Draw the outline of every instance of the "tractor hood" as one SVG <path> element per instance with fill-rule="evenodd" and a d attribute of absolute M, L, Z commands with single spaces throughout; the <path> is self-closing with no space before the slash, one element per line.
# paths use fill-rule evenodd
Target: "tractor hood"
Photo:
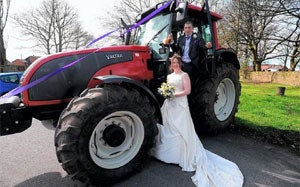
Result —
<path fill-rule="evenodd" d="M 36 102 L 53 101 L 58 101 L 52 104 L 57 104 L 63 100 L 69 99 L 80 94 L 85 89 L 86 89 L 89 82 L 100 70 L 110 67 L 114 67 L 126 64 L 127 65 L 131 66 L 138 60 L 134 60 L 134 58 L 144 56 L 143 54 L 148 54 L 147 57 L 150 58 L 149 52 L 149 48 L 145 46 L 111 46 L 113 47 L 97 48 L 80 50 L 68 52 L 59 53 L 43 57 L 35 61 L 24 73 L 20 84 L 23 86 L 30 84 L 34 81 L 41 80 L 41 78 L 50 74 L 55 74 L 55 75 L 36 85 L 31 87 L 23 92 L 23 102 L 27 105 L 32 105 L 32 101 L 36 105 L 41 105 Z"/>

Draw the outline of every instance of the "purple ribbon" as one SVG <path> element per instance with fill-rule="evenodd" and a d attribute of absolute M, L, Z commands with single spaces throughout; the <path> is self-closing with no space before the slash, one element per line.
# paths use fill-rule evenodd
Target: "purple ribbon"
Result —
<path fill-rule="evenodd" d="M 7 98 L 18 94 L 48 79 L 70 67 L 74 65 L 82 60 L 86 58 L 90 55 L 100 50 L 102 48 L 97 48 L 96 50 L 64 66 L 59 68 L 52 72 L 24 86 L 20 86 L 12 90 L 6 94 L 0 97 L 1 98 Z M 120 35 L 123 35 L 131 31 L 150 19 L 157 14 L 166 8 L 171 4 L 172 0 L 171 0 L 159 8 L 154 11 L 150 14 L 128 29 L 123 33 Z M 95 39 L 86 46 L 87 47 L 88 47 L 102 39 L 121 29 L 122 28 L 118 28 L 105 34 Z"/>
<path fill-rule="evenodd" d="M 18 94 L 38 84 L 39 84 L 44 81 L 64 70 L 74 65 L 82 60 L 86 58 L 90 55 L 96 52 L 102 48 L 98 48 L 98 49 L 70 63 L 65 65 L 65 66 L 59 68 L 54 71 L 49 73 L 50 74 L 45 75 L 42 77 L 24 86 L 20 86 L 14 89 L 2 96 L 0 98 L 7 98 Z"/>

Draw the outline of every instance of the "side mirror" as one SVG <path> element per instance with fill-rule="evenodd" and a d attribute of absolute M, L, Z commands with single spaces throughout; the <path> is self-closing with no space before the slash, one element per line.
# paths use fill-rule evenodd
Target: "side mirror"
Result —
<path fill-rule="evenodd" d="M 161 46 L 163 47 L 159 48 L 159 54 L 166 54 L 167 52 L 167 47 L 165 46 Z"/>
<path fill-rule="evenodd" d="M 170 40 L 167 38 L 166 38 L 158 45 L 162 46 L 159 48 L 159 54 L 166 54 L 168 49 L 169 49 L 170 44 Z"/>
<path fill-rule="evenodd" d="M 181 21 L 185 19 L 187 15 L 187 10 L 188 2 L 182 2 L 182 4 L 181 2 L 175 10 L 177 12 L 176 19 L 177 22 Z"/>

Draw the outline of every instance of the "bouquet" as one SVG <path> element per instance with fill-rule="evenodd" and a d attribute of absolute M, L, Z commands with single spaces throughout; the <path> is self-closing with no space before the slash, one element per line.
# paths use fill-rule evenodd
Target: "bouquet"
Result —
<path fill-rule="evenodd" d="M 168 82 L 163 82 L 159 88 L 158 89 L 159 94 L 163 96 L 164 98 L 169 99 L 174 97 L 175 90 L 175 86 L 170 85 Z"/>

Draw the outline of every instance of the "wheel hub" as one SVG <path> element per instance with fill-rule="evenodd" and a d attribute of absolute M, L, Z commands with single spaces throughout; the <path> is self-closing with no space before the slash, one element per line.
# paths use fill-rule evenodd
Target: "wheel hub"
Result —
<path fill-rule="evenodd" d="M 126 137 L 126 133 L 123 128 L 115 124 L 111 124 L 113 125 L 110 125 L 104 130 L 103 135 L 103 139 L 108 145 L 112 147 L 116 147 L 122 144 L 124 141 Z"/>
<path fill-rule="evenodd" d="M 234 83 L 228 78 L 226 78 L 220 82 L 216 91 L 216 95 L 214 107 L 214 111 L 216 116 L 218 120 L 223 121 L 227 120 L 228 118 L 231 114 L 234 107 L 235 97 L 236 95 Z"/>
<path fill-rule="evenodd" d="M 89 143 L 89 152 L 91 157 L 95 164 L 103 168 L 109 169 L 113 169 L 118 168 L 128 163 L 132 159 L 134 158 L 139 151 L 142 145 L 144 138 L 144 127 L 142 122 L 140 118 L 134 113 L 127 111 L 118 111 L 104 117 L 96 126 L 94 130 L 91 135 Z"/>

